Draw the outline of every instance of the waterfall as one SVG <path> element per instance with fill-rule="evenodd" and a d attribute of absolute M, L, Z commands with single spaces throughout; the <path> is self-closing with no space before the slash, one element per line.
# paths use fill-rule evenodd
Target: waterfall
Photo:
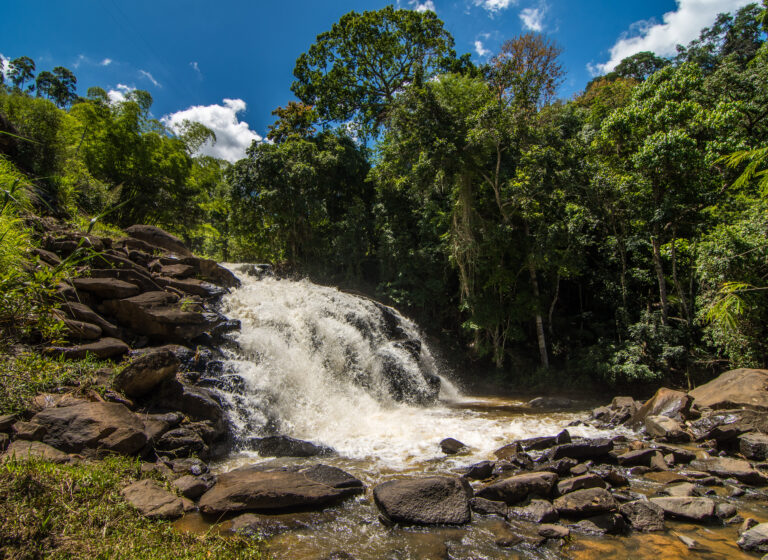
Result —
<path fill-rule="evenodd" d="M 238 349 L 230 351 L 226 369 L 233 382 L 220 391 L 229 405 L 231 418 L 239 440 L 277 433 L 343 447 L 344 451 L 353 454 L 365 447 L 365 437 L 374 437 L 382 429 L 391 429 L 384 417 L 416 414 L 422 405 L 434 403 L 441 393 L 445 397 L 459 395 L 452 384 L 438 374 L 434 359 L 415 324 L 393 309 L 375 301 L 303 280 L 298 281 L 262 276 L 249 267 L 232 265 L 244 284 L 223 299 L 224 314 L 241 321 L 241 331 L 235 335 Z"/>

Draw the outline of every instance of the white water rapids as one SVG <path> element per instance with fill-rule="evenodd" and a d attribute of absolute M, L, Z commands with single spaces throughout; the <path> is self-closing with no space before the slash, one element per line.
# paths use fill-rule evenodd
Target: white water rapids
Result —
<path fill-rule="evenodd" d="M 454 437 L 470 447 L 471 455 L 460 458 L 463 464 L 492 457 L 492 451 L 516 439 L 555 434 L 577 416 L 573 414 L 497 414 L 494 399 L 467 398 L 436 368 L 435 361 L 415 325 L 393 310 L 373 301 L 309 282 L 248 276 L 238 265 L 230 265 L 243 283 L 223 299 L 223 313 L 242 322 L 241 331 L 233 336 L 240 347 L 229 354 L 228 369 L 243 379 L 238 390 L 222 393 L 230 405 L 230 415 L 239 440 L 277 433 L 332 447 L 344 458 L 369 461 L 394 470 L 406 469 L 443 456 L 438 443 L 446 437 Z M 387 379 L 393 369 L 416 396 L 430 393 L 430 378 L 440 377 L 439 400 L 427 405 L 396 401 L 392 394 L 392 383 Z M 600 432 L 592 428 L 579 426 L 569 429 L 573 435 L 595 436 Z M 257 457 L 257 453 L 245 450 L 240 457 Z"/>

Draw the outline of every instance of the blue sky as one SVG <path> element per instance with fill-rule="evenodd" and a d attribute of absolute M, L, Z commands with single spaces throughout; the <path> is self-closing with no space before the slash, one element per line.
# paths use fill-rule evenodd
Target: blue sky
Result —
<path fill-rule="evenodd" d="M 185 118 L 202 121 L 216 131 L 219 141 L 210 153 L 234 160 L 252 140 L 265 134 L 273 109 L 293 99 L 290 89 L 294 61 L 313 43 L 316 35 L 326 30 L 345 12 L 377 9 L 391 3 L 407 9 L 434 9 L 455 39 L 457 53 L 471 52 L 475 61 L 482 62 L 494 54 L 503 41 L 529 29 L 545 33 L 563 48 L 562 62 L 568 74 L 559 94 L 566 99 L 579 92 L 594 74 L 606 71 L 627 55 L 647 49 L 665 55 L 673 53 L 675 43 L 687 43 L 720 12 L 728 12 L 746 4 L 749 0 L 580 0 L 390 0 L 261 0 L 239 1 L 165 0 L 120 2 L 116 0 L 5 0 L 0 29 L 0 55 L 6 58 L 28 55 L 36 61 L 38 71 L 62 65 L 72 69 L 78 77 L 78 92 L 84 94 L 89 86 L 100 85 L 117 98 L 130 88 L 146 89 L 154 96 L 153 114 L 172 125 Z"/>

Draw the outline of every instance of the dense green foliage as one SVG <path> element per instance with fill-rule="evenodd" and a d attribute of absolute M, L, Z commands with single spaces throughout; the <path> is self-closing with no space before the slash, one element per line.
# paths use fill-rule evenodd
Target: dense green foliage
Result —
<path fill-rule="evenodd" d="M 529 34 L 510 39 L 487 65 L 478 67 L 453 52 L 453 40 L 433 13 L 393 9 L 347 14 L 297 60 L 292 90 L 300 99 L 275 110 L 267 142 L 253 143 L 244 159 L 232 165 L 193 154 L 213 133 L 192 123 L 176 135 L 150 116 L 151 96 L 138 90 L 117 103 L 96 87 L 84 98 L 74 96 L 75 77 L 60 67 L 34 78 L 34 61 L 16 58 L 0 93 L 0 147 L 11 175 L 20 172 L 34 187 L 38 206 L 74 218 L 107 212 L 105 221 L 121 227 L 139 221 L 160 225 L 184 238 L 198 251 L 229 260 L 268 260 L 313 279 L 359 289 L 400 306 L 432 332 L 440 333 L 489 370 L 530 373 L 540 368 L 608 382 L 696 381 L 730 366 L 765 366 L 768 361 L 768 220 L 766 213 L 768 143 L 768 50 L 763 35 L 764 12 L 754 3 L 733 14 L 723 14 L 671 60 L 646 52 L 629 57 L 570 102 L 553 100 L 564 73 L 558 61 L 560 49 L 545 37 Z"/>

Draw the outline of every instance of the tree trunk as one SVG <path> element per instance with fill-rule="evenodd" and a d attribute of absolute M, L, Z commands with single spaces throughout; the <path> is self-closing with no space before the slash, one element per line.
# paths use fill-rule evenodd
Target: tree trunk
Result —
<path fill-rule="evenodd" d="M 541 364 L 545 369 L 549 369 L 549 364 L 543 320 L 539 307 L 539 302 L 540 296 L 537 275 L 535 266 L 532 261 L 529 264 L 529 270 L 532 288 L 536 302 L 536 310 L 535 319 L 537 335 Z"/>
<path fill-rule="evenodd" d="M 691 323 L 691 317 L 683 290 L 678 278 L 677 271 L 676 248 L 676 233 L 674 230 L 671 245 L 671 252 L 672 270 L 673 282 L 681 302 L 681 306 L 687 322 Z"/>
<path fill-rule="evenodd" d="M 652 242 L 654 267 L 656 272 L 658 283 L 663 325 L 668 325 L 668 304 L 665 280 L 661 258 L 659 237 L 655 232 L 651 239 Z"/>

